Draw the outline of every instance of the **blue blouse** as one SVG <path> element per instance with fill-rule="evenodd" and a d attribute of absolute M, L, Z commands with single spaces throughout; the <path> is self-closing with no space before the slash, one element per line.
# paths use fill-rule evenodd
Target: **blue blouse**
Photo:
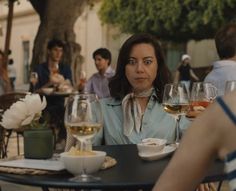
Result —
<path fill-rule="evenodd" d="M 170 142 L 174 142 L 175 138 L 175 125 L 176 123 L 174 118 L 170 115 L 165 112 L 161 104 L 157 102 L 157 98 L 156 95 L 152 95 L 149 101 L 145 112 L 143 117 L 141 130 L 138 134 L 134 129 L 130 136 L 127 137 L 123 132 L 123 113 L 121 104 L 121 100 L 116 100 L 113 98 L 105 98 L 101 100 L 102 111 L 104 115 L 103 120 L 104 126 L 103 131 L 100 131 L 96 136 L 94 140 L 94 144 L 101 144 L 103 133 L 105 136 L 105 144 L 109 145 L 124 144 L 135 144 L 140 143 L 142 139 L 147 138 L 159 138 L 166 139 Z M 182 117 L 180 121 L 180 128 L 182 131 L 186 129 L 191 122 L 184 117 Z"/>

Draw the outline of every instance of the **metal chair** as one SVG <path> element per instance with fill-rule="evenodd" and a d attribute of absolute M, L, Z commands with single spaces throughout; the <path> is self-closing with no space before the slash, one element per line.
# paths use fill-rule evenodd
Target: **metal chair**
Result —
<path fill-rule="evenodd" d="M 8 92 L 10 93 L 6 93 L 0 96 L 0 110 L 4 111 L 3 112 L 9 108 L 10 108 L 11 105 L 22 98 L 24 98 L 27 94 L 27 92 Z M 17 151 L 18 155 L 20 154 L 20 150 L 19 137 L 23 133 L 21 130 L 10 130 L 12 129 L 7 130 L 0 126 L 0 130 L 2 131 L 2 136 L 0 142 L 2 139 L 1 147 L 1 152 L 0 154 L 5 157 L 7 157 L 7 149 L 9 141 L 10 138 L 13 132 L 14 131 L 16 132 L 17 136 Z"/>

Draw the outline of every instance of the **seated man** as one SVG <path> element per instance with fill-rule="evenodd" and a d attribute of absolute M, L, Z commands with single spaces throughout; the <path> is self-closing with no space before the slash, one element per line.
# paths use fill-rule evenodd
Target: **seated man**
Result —
<path fill-rule="evenodd" d="M 110 65 L 111 63 L 111 54 L 109 50 L 105 48 L 99 48 L 93 52 L 93 57 L 95 64 L 96 67 L 98 71 L 99 72 L 95 73 L 90 77 L 85 86 L 85 92 L 94 93 L 100 98 L 103 98 L 110 97 L 110 93 L 108 85 L 109 81 L 109 79 L 113 76 L 115 72 Z"/>
<path fill-rule="evenodd" d="M 72 76 L 70 66 L 65 64 L 61 63 L 61 59 L 63 54 L 64 45 L 62 41 L 56 39 L 52 39 L 54 40 L 49 41 L 47 47 L 48 51 L 47 60 L 45 63 L 39 64 L 35 67 L 34 72 L 37 72 L 38 76 L 37 82 L 35 85 L 35 92 L 41 92 L 41 88 L 46 87 L 50 87 L 59 88 L 65 84 L 71 86 Z M 55 126 L 55 128 L 59 128 L 58 141 L 60 141 L 66 137 L 66 131 L 64 125 L 64 97 L 58 96 L 46 96 L 47 102 L 47 106 L 45 110 L 44 116 L 49 115 L 50 119 L 50 125 Z M 33 91 L 33 86 L 31 82 L 30 90 Z"/>

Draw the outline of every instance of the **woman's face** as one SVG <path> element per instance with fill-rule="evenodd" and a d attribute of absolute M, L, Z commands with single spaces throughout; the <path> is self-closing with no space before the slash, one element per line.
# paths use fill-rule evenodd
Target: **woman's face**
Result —
<path fill-rule="evenodd" d="M 132 87 L 134 92 L 138 93 L 149 89 L 153 86 L 153 81 L 155 80 L 157 73 L 158 66 L 157 59 L 155 55 L 155 51 L 153 46 L 150 44 L 145 43 L 141 43 L 141 44 L 134 45 L 131 50 L 128 63 L 125 67 L 125 74 L 128 80 Z"/>

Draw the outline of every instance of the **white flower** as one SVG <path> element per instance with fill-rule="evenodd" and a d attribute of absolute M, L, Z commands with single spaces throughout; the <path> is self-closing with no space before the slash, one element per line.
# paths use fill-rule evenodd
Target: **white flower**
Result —
<path fill-rule="evenodd" d="M 25 125 L 29 125 L 32 121 L 33 120 L 37 120 L 40 118 L 42 110 L 46 107 L 46 100 L 44 96 L 42 102 L 40 96 L 37 94 L 28 94 L 22 99 L 11 105 L 11 107 L 5 111 L 2 117 L 2 121 L 0 123 L 4 128 L 9 129 L 16 129 L 20 127 Z"/>

